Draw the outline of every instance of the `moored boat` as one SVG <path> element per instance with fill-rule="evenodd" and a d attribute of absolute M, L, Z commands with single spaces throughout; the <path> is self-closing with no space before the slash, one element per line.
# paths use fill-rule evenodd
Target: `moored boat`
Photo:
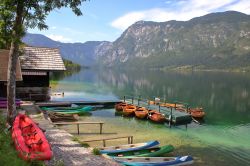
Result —
<path fill-rule="evenodd" d="M 155 140 L 153 141 L 149 141 L 144 143 L 130 144 L 122 145 L 118 146 L 114 146 L 99 148 L 100 152 L 103 153 L 119 153 L 123 152 L 134 151 L 144 149 L 155 147 L 159 145 L 159 142 Z"/>
<path fill-rule="evenodd" d="M 205 115 L 205 111 L 204 113 L 203 108 L 191 108 L 188 110 L 192 117 L 195 118 L 203 118 Z"/>
<path fill-rule="evenodd" d="M 74 114 L 83 115 L 87 114 L 94 109 L 93 108 L 92 106 L 85 106 L 87 107 L 83 107 L 79 109 L 71 110 L 63 110 L 51 109 L 47 109 L 48 112 L 55 112 L 67 114 Z"/>
<path fill-rule="evenodd" d="M 148 110 L 144 107 L 137 107 L 135 111 L 135 116 L 138 118 L 143 119 L 147 117 L 148 115 Z"/>
<path fill-rule="evenodd" d="M 130 104 L 126 106 L 123 108 L 123 115 L 126 116 L 130 116 L 134 115 L 136 110 L 136 106 Z"/>
<path fill-rule="evenodd" d="M 0 108 L 7 108 L 7 99 L 5 98 L 0 98 Z M 20 106 L 22 103 L 23 102 L 19 99 L 15 99 L 16 106 L 19 107 L 20 107 Z"/>
<path fill-rule="evenodd" d="M 52 122 L 65 121 L 63 122 L 68 121 L 68 122 L 71 121 L 78 121 L 79 117 L 78 114 L 67 114 L 56 112 L 52 112 L 48 111 L 48 115 L 50 118 Z"/>
<path fill-rule="evenodd" d="M 173 151 L 174 149 L 175 148 L 171 145 L 167 145 L 160 147 L 156 147 L 152 148 L 139 150 L 135 151 L 122 152 L 118 153 L 108 153 L 106 154 L 112 157 L 134 157 L 132 156 L 141 157 L 157 157 L 162 156 L 162 155 Z"/>
<path fill-rule="evenodd" d="M 165 115 L 155 110 L 149 110 L 148 117 L 148 118 L 154 122 L 159 123 L 163 123 L 167 120 L 166 119 Z"/>
<path fill-rule="evenodd" d="M 128 105 L 127 103 L 123 102 L 121 103 L 119 103 L 115 104 L 115 110 L 119 112 L 122 112 L 124 107 Z"/>
<path fill-rule="evenodd" d="M 22 159 L 30 161 L 35 160 L 50 160 L 52 156 L 52 152 L 49 144 L 44 134 L 34 121 L 25 115 L 21 114 L 18 114 L 15 119 L 13 123 L 12 132 L 12 138 L 14 142 L 16 150 L 18 151 L 18 154 Z"/>
<path fill-rule="evenodd" d="M 78 106 L 76 107 L 43 107 L 40 109 L 47 111 L 63 112 L 78 111 L 84 111 L 89 112 L 87 111 L 92 111 L 94 107 L 92 106 L 87 106 L 81 107 L 83 106 Z"/>
<path fill-rule="evenodd" d="M 173 166 L 188 165 L 193 163 L 193 158 L 190 156 L 181 156 L 179 157 L 114 157 L 114 160 L 117 161 L 117 162 L 127 166 Z"/>

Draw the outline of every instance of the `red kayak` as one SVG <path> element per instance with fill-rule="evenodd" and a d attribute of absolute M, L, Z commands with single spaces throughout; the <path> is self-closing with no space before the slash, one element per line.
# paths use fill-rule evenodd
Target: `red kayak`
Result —
<path fill-rule="evenodd" d="M 14 142 L 16 150 L 18 151 L 19 156 L 25 160 L 30 160 L 28 161 L 35 160 L 50 160 L 52 156 L 52 152 L 49 144 L 44 134 L 41 130 L 35 123 L 35 122 L 25 115 L 21 114 L 19 114 L 15 119 L 12 129 L 12 138 Z"/>

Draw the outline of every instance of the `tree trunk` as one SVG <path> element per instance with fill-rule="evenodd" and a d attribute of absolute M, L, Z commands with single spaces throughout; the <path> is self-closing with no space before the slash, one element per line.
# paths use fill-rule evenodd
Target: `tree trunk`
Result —
<path fill-rule="evenodd" d="M 8 71 L 7 86 L 7 102 L 8 100 L 7 109 L 8 111 L 7 116 L 7 120 L 8 124 L 12 126 L 12 124 L 16 115 L 17 115 L 15 97 L 16 99 L 16 66 L 19 53 L 19 45 L 22 35 L 23 28 L 21 27 L 23 26 L 22 23 L 24 8 L 24 2 L 23 0 L 19 0 L 17 5 L 16 12 L 15 20 L 13 29 L 12 38 L 11 47 L 9 55 Z"/>

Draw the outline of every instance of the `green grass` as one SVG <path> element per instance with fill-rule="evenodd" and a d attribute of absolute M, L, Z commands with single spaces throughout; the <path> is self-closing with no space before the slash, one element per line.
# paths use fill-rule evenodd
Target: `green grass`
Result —
<path fill-rule="evenodd" d="M 79 141 L 79 138 L 75 136 L 73 136 L 72 139 L 72 141 L 74 141 L 78 142 L 81 146 L 86 148 L 90 147 L 89 144 L 86 143 L 81 141 L 80 139 Z"/>
<path fill-rule="evenodd" d="M 101 155 L 100 150 L 98 148 L 94 148 L 92 152 L 94 155 Z"/>
<path fill-rule="evenodd" d="M 44 165 L 43 162 L 38 161 L 32 162 L 27 162 L 18 157 L 17 151 L 15 150 L 13 140 L 12 142 L 11 136 L 11 132 L 6 130 L 5 126 L 6 122 L 3 116 L 1 114 L 0 117 L 0 165 L 7 166 L 42 166 Z"/>

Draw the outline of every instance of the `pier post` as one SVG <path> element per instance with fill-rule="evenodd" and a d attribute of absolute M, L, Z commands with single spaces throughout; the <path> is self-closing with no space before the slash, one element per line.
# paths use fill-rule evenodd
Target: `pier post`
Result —
<path fill-rule="evenodd" d="M 102 134 L 102 131 L 103 123 L 100 123 L 100 134 Z"/>
<path fill-rule="evenodd" d="M 171 129 L 172 119 L 172 106 L 171 109 L 169 120 L 169 126 Z"/>
<path fill-rule="evenodd" d="M 77 124 L 77 128 L 78 134 L 79 136 L 79 124 Z"/>
<path fill-rule="evenodd" d="M 132 104 L 134 104 L 134 97 L 132 97 Z"/>
<path fill-rule="evenodd" d="M 126 96 L 124 96 L 124 103 L 126 99 Z"/>
<path fill-rule="evenodd" d="M 140 100 L 141 96 L 139 94 L 138 101 L 138 106 L 140 106 Z"/>

